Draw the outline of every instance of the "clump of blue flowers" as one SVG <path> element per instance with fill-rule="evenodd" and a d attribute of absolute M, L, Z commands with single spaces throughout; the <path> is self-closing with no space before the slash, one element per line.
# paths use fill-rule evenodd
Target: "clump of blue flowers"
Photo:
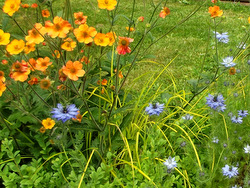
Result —
<path fill-rule="evenodd" d="M 229 39 L 228 32 L 221 33 L 221 34 L 218 32 L 216 32 L 216 38 L 217 38 L 219 42 L 226 43 L 230 42 L 229 41 Z"/>
<path fill-rule="evenodd" d="M 177 162 L 175 161 L 175 157 L 172 158 L 170 155 L 167 160 L 166 158 L 166 160 L 163 164 L 168 167 L 166 168 L 169 170 L 175 169 L 173 168 L 177 167 Z"/>
<path fill-rule="evenodd" d="M 233 62 L 233 57 L 231 56 L 227 56 L 229 57 L 224 58 L 222 63 L 220 63 L 226 67 L 232 67 L 236 65 L 237 64 Z"/>
<path fill-rule="evenodd" d="M 77 115 L 79 110 L 80 109 L 76 108 L 75 104 L 71 104 L 66 106 L 67 107 L 63 107 L 63 105 L 59 103 L 57 104 L 57 108 L 53 108 L 53 111 L 50 112 L 54 115 L 52 117 L 58 120 L 62 120 L 63 123 L 73 118 L 76 118 Z"/>
<path fill-rule="evenodd" d="M 226 108 L 226 105 L 224 103 L 225 101 L 222 95 L 221 94 L 217 96 L 214 96 L 210 94 L 208 95 L 210 96 L 206 97 L 207 101 L 206 104 L 211 108 L 218 111 L 219 113 L 221 110 L 223 113 Z"/>
<path fill-rule="evenodd" d="M 231 178 L 238 175 L 238 168 L 233 166 L 230 167 L 229 165 L 224 165 L 226 166 L 222 168 L 222 171 L 223 175 L 228 177 Z"/>
<path fill-rule="evenodd" d="M 145 112 L 151 116 L 152 115 L 156 115 L 160 116 L 158 115 L 163 112 L 164 108 L 164 104 L 158 104 L 160 103 L 152 104 L 150 103 L 148 107 L 146 107 L 145 111 L 147 111 Z"/>

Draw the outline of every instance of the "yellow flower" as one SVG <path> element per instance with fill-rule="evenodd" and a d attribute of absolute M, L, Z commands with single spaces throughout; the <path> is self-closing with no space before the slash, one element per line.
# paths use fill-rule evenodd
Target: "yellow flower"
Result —
<path fill-rule="evenodd" d="M 3 12 L 4 12 L 10 16 L 11 16 L 20 8 L 21 0 L 6 0 L 4 5 L 3 8 Z"/>
<path fill-rule="evenodd" d="M 94 37 L 97 33 L 96 29 L 92 27 L 88 27 L 88 25 L 87 24 L 83 24 L 79 26 L 80 27 L 73 30 L 74 34 L 79 42 L 82 43 L 84 42 L 86 44 L 91 43 L 93 41 L 92 37 Z"/>
<path fill-rule="evenodd" d="M 34 28 L 28 31 L 28 36 L 25 37 L 25 40 L 29 42 L 27 43 L 33 43 L 38 44 L 44 41 L 44 37 L 42 36 L 46 33 L 46 29 L 41 25 L 43 24 L 37 23 L 34 26 Z"/>
<path fill-rule="evenodd" d="M 250 17 L 248 17 L 248 21 L 250 25 Z"/>
<path fill-rule="evenodd" d="M 6 45 L 10 42 L 9 37 L 10 39 L 10 34 L 8 33 L 4 33 L 4 31 L 0 29 L 0 45 Z"/>
<path fill-rule="evenodd" d="M 12 40 L 10 44 L 7 45 L 6 50 L 10 53 L 8 54 L 14 55 L 12 54 L 17 54 L 21 53 L 24 49 L 25 45 L 25 42 L 23 40 L 19 40 L 16 39 Z"/>
<path fill-rule="evenodd" d="M 46 58 L 39 58 L 37 59 L 36 70 L 45 71 L 48 67 L 49 66 L 53 63 L 51 61 L 50 63 L 50 58 L 48 57 L 44 57 Z"/>
<path fill-rule="evenodd" d="M 1 81 L 0 82 L 0 96 L 2 96 L 2 94 L 6 89 L 6 85 Z"/>
<path fill-rule="evenodd" d="M 62 69 L 64 74 L 68 76 L 68 78 L 75 81 L 78 80 L 78 77 L 83 77 L 85 73 L 85 72 L 82 68 L 83 64 L 78 61 L 72 62 L 73 61 L 69 61 L 65 64 L 67 65 L 65 67 L 64 65 Z"/>
<path fill-rule="evenodd" d="M 30 52 L 35 51 L 35 43 L 26 43 L 26 45 L 24 49 L 25 54 L 29 54 Z"/>
<path fill-rule="evenodd" d="M 0 71 L 0 81 L 5 82 L 5 80 L 6 80 L 4 76 L 4 72 L 2 71 Z"/>
<path fill-rule="evenodd" d="M 43 125 L 45 129 L 52 129 L 54 127 L 55 123 L 55 121 L 50 118 L 49 118 L 42 120 L 42 125 Z"/>
<path fill-rule="evenodd" d="M 117 1 L 115 0 L 98 0 L 98 7 L 101 9 L 113 10 L 117 4 Z"/>
<path fill-rule="evenodd" d="M 223 15 L 223 11 L 219 9 L 221 8 L 218 6 L 212 6 L 214 7 L 209 7 L 209 11 L 208 11 L 211 15 L 212 18 L 221 17 Z"/>
<path fill-rule="evenodd" d="M 105 34 L 101 33 L 97 33 L 94 39 L 95 44 L 101 46 L 105 46 L 109 45 L 110 42 L 109 39 Z"/>
<path fill-rule="evenodd" d="M 69 38 L 68 38 L 63 41 L 65 41 L 61 46 L 61 48 L 67 51 L 73 51 L 76 46 L 76 42 Z"/>
<path fill-rule="evenodd" d="M 117 37 L 115 33 L 114 32 L 110 32 L 105 35 L 109 38 L 109 46 L 112 46 L 114 44 L 115 40 Z"/>

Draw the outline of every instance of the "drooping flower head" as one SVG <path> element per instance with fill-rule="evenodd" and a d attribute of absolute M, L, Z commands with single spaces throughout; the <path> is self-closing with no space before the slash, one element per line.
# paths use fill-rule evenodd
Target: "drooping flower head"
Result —
<path fill-rule="evenodd" d="M 14 13 L 19 10 L 21 2 L 21 0 L 6 0 L 4 5 L 3 8 L 3 12 L 4 12 L 10 16 L 13 16 Z"/>
<path fill-rule="evenodd" d="M 84 25 L 80 25 L 79 28 L 74 29 L 74 34 L 79 42 L 82 43 L 83 43 L 87 44 L 92 42 L 93 40 L 92 36 L 93 38 L 97 33 L 96 29 L 94 27 L 90 27 L 86 24 L 82 24 Z"/>
<path fill-rule="evenodd" d="M 10 42 L 9 38 L 10 40 L 10 34 L 8 33 L 4 33 L 4 31 L 0 29 L 0 45 L 6 45 Z"/>
<path fill-rule="evenodd" d="M 121 55 L 125 55 L 126 53 L 130 53 L 131 51 L 130 47 L 129 46 L 130 43 L 134 41 L 134 39 L 126 37 L 120 37 L 119 35 L 119 41 L 116 51 L 117 49 L 118 54 Z"/>
<path fill-rule="evenodd" d="M 233 59 L 235 59 L 231 56 L 229 56 L 223 59 L 223 62 L 220 63 L 226 67 L 232 67 L 236 65 L 237 64 L 233 62 Z"/>
<path fill-rule="evenodd" d="M 55 123 L 55 121 L 50 118 L 48 118 L 43 120 L 42 119 L 42 124 L 45 129 L 52 129 L 54 127 Z"/>
<path fill-rule="evenodd" d="M 15 39 L 11 41 L 11 43 L 6 46 L 6 49 L 9 53 L 10 54 L 12 55 L 21 53 L 24 49 L 25 45 L 25 42 L 23 40 L 19 40 Z"/>
<path fill-rule="evenodd" d="M 14 63 L 13 64 L 11 69 L 10 76 L 12 78 L 16 81 L 25 82 L 23 81 L 27 80 L 28 76 L 30 73 L 30 69 L 28 65 L 28 63 L 23 60 L 22 61 L 22 62 L 17 61 Z"/>
<path fill-rule="evenodd" d="M 50 112 L 54 115 L 51 116 L 59 121 L 60 120 L 64 123 L 68 120 L 73 119 L 71 118 L 76 118 L 76 117 L 78 114 L 79 109 L 77 108 L 76 108 L 75 104 L 68 105 L 65 107 L 63 107 L 63 105 L 59 103 L 57 104 L 57 108 L 52 108 L 54 109 Z"/>
<path fill-rule="evenodd" d="M 105 47 L 105 46 L 109 45 L 110 42 L 108 36 L 107 38 L 106 34 L 100 33 L 98 33 L 95 35 L 94 42 L 96 45 Z"/>
<path fill-rule="evenodd" d="M 222 169 L 222 171 L 223 175 L 228 177 L 231 178 L 238 175 L 238 168 L 233 166 L 230 167 L 229 165 L 225 165 Z"/>
<path fill-rule="evenodd" d="M 222 111 L 222 112 L 226 109 L 226 105 L 224 103 L 225 101 L 222 95 L 221 94 L 217 96 L 214 96 L 210 94 L 208 95 L 210 96 L 206 97 L 207 101 L 206 104 L 211 108 L 219 112 Z"/>
<path fill-rule="evenodd" d="M 85 24 L 87 21 L 87 16 L 83 16 L 83 12 L 77 12 L 79 13 L 74 13 L 74 17 L 76 20 L 75 19 L 75 24 L 82 25 L 80 24 Z"/>
<path fill-rule="evenodd" d="M 115 9 L 116 4 L 117 6 L 117 1 L 115 0 L 98 0 L 98 7 L 101 9 L 106 9 L 110 11 L 111 10 Z"/>
<path fill-rule="evenodd" d="M 145 112 L 151 116 L 152 115 L 156 115 L 160 116 L 158 115 L 163 112 L 164 108 L 164 104 L 158 104 L 160 103 L 152 104 L 150 103 L 148 107 L 146 107 L 145 111 L 147 111 Z"/>
<path fill-rule="evenodd" d="M 177 167 L 177 162 L 175 161 L 175 157 L 172 158 L 170 155 L 167 160 L 166 158 L 166 160 L 163 164 L 166 166 L 168 166 L 166 167 L 170 170 L 173 169 Z"/>
<path fill-rule="evenodd" d="M 79 79 L 77 78 L 80 77 L 84 76 L 85 72 L 82 68 L 83 64 L 78 61 L 72 62 L 73 61 L 69 61 L 65 64 L 67 65 L 65 67 L 64 65 L 62 69 L 64 74 L 68 76 L 68 78 L 75 81 Z"/>
<path fill-rule="evenodd" d="M 65 38 L 69 32 L 71 28 L 72 28 L 70 23 L 62 18 L 57 16 L 53 19 L 53 23 L 49 22 L 51 21 L 46 21 L 45 26 L 46 29 L 48 33 L 48 35 L 52 37 L 53 38 L 57 37 L 61 38 Z"/>
<path fill-rule="evenodd" d="M 214 7 L 209 7 L 209 11 L 208 11 L 211 15 L 212 18 L 221 17 L 223 15 L 223 11 L 219 9 L 221 8 L 218 6 L 212 6 Z"/>
<path fill-rule="evenodd" d="M 44 41 L 44 37 L 43 37 L 46 32 L 46 29 L 41 25 L 43 24 L 37 23 L 34 26 L 34 28 L 28 31 L 28 36 L 25 37 L 25 40 L 29 43 L 33 43 L 38 44 Z"/>
<path fill-rule="evenodd" d="M 170 14 L 170 9 L 167 7 L 163 7 L 163 8 L 159 15 L 161 18 L 165 18 L 166 16 Z"/>

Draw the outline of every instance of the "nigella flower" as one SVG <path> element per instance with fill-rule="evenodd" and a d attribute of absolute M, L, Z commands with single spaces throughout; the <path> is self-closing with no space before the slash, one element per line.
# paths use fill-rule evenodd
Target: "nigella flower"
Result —
<path fill-rule="evenodd" d="M 222 95 L 221 94 L 217 96 L 214 96 L 210 94 L 208 95 L 210 96 L 206 97 L 207 101 L 206 104 L 213 109 L 218 111 L 218 112 L 222 111 L 223 112 L 226 108 L 226 104 L 225 106 L 224 101 L 225 101 Z"/>
<path fill-rule="evenodd" d="M 79 109 L 77 108 L 76 108 L 75 104 L 71 104 L 66 106 L 67 107 L 63 107 L 63 105 L 59 103 L 57 104 L 57 108 L 53 108 L 53 111 L 50 112 L 54 115 L 52 117 L 57 119 L 58 120 L 62 120 L 63 123 L 70 119 L 75 118 L 78 114 Z"/>
<path fill-rule="evenodd" d="M 164 104 L 158 104 L 160 103 L 152 104 L 150 103 L 148 107 L 147 106 L 145 110 L 150 116 L 153 115 L 158 115 L 159 117 L 159 114 L 163 112 L 164 108 Z"/>
<path fill-rule="evenodd" d="M 246 117 L 248 114 L 248 110 L 239 110 L 238 113 L 238 115 L 242 117 Z"/>
<path fill-rule="evenodd" d="M 212 140 L 213 143 L 218 143 L 219 141 L 218 137 L 214 137 Z"/>
<path fill-rule="evenodd" d="M 243 188 L 241 186 L 239 187 L 236 185 L 231 187 L 234 188 Z"/>
<path fill-rule="evenodd" d="M 173 157 L 169 156 L 168 159 L 162 164 L 166 165 L 169 170 L 174 169 L 176 166 L 177 168 L 177 162 L 175 161 L 175 157 L 171 158 Z"/>
<path fill-rule="evenodd" d="M 222 168 L 222 172 L 224 176 L 229 176 L 227 177 L 231 178 L 238 175 L 238 168 L 233 166 L 230 167 L 229 165 L 224 165 L 226 166 Z"/>
<path fill-rule="evenodd" d="M 233 61 L 233 57 L 231 56 L 227 56 L 229 57 L 224 58 L 222 63 L 220 63 L 226 67 L 232 67 L 236 65 Z"/>
<path fill-rule="evenodd" d="M 250 146 L 248 144 L 244 149 L 245 154 L 246 153 L 249 153 L 250 155 Z"/>
<path fill-rule="evenodd" d="M 189 114 L 186 114 L 186 115 L 182 117 L 182 119 L 187 120 L 192 120 L 193 118 L 194 117 Z"/>
<path fill-rule="evenodd" d="M 216 32 L 216 38 L 217 38 L 219 42 L 226 43 L 230 42 L 229 41 L 228 34 L 228 32 L 221 33 L 221 34 L 218 32 Z M 215 33 L 214 31 L 213 33 Z"/>
<path fill-rule="evenodd" d="M 235 117 L 237 116 L 233 116 L 231 119 L 231 120 L 233 123 L 237 123 L 238 124 L 239 123 L 240 125 L 243 121 L 241 116 Z"/>
<path fill-rule="evenodd" d="M 246 47 L 246 43 L 242 42 L 238 44 L 237 48 L 239 48 L 242 49 L 240 48 L 245 49 Z"/>

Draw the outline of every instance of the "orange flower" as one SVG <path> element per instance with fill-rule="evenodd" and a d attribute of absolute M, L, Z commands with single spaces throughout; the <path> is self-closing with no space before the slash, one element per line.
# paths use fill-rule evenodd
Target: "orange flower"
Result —
<path fill-rule="evenodd" d="M 71 28 L 72 28 L 70 23 L 69 22 L 65 20 L 60 17 L 56 16 L 53 20 L 53 23 L 49 22 L 51 21 L 46 21 L 45 26 L 46 30 L 47 28 L 48 35 L 49 35 L 53 38 L 57 37 L 61 38 L 65 38 L 69 32 Z"/>
<path fill-rule="evenodd" d="M 76 42 L 71 39 L 72 38 L 68 38 L 63 41 L 65 41 L 61 46 L 61 48 L 67 51 L 73 51 L 76 46 Z"/>
<path fill-rule="evenodd" d="M 122 79 L 123 77 L 122 71 L 119 71 L 118 77 Z M 117 70 L 115 68 L 114 70 L 115 74 Z"/>
<path fill-rule="evenodd" d="M 248 17 L 248 21 L 250 25 L 250 17 Z"/>
<path fill-rule="evenodd" d="M 9 53 L 9 54 L 13 55 L 14 54 L 18 54 L 22 52 L 25 46 L 25 42 L 23 40 L 19 40 L 15 39 L 13 40 L 12 40 L 10 44 L 7 45 L 6 49 Z"/>
<path fill-rule="evenodd" d="M 61 68 L 59 71 L 59 80 L 63 82 L 66 81 L 67 77 L 68 76 L 63 73 L 63 69 Z"/>
<path fill-rule="evenodd" d="M 163 7 L 163 9 L 160 13 L 159 15 L 161 18 L 165 18 L 166 16 L 170 14 L 170 9 L 167 7 Z"/>
<path fill-rule="evenodd" d="M 89 57 L 83 56 L 80 61 L 81 62 L 85 62 L 86 65 L 90 62 L 88 58 Z"/>
<path fill-rule="evenodd" d="M 24 49 L 25 54 L 29 54 L 30 52 L 35 51 L 35 43 L 26 43 L 26 45 Z"/>
<path fill-rule="evenodd" d="M 21 2 L 21 0 L 6 0 L 4 5 L 3 8 L 3 12 L 7 13 L 9 16 L 12 16 L 15 12 L 19 10 Z"/>
<path fill-rule="evenodd" d="M 2 64 L 4 65 L 8 64 L 8 61 L 6 60 L 2 60 Z"/>
<path fill-rule="evenodd" d="M 236 71 L 237 70 L 233 67 L 232 66 L 229 70 L 229 74 L 231 75 L 235 75 Z"/>
<path fill-rule="evenodd" d="M 105 79 L 103 79 L 100 83 L 100 80 L 97 81 L 97 84 L 100 85 L 100 84 L 103 85 L 107 85 L 108 81 Z"/>
<path fill-rule="evenodd" d="M 105 46 L 109 45 L 110 41 L 109 43 L 109 39 L 105 34 L 101 33 L 97 33 L 94 39 L 95 44 L 99 46 Z"/>
<path fill-rule="evenodd" d="M 54 57 L 56 54 L 56 58 L 60 58 L 60 52 L 57 50 L 56 49 L 52 55 Z"/>
<path fill-rule="evenodd" d="M 109 39 L 109 44 L 107 45 L 112 46 L 114 43 L 116 38 L 116 34 L 114 32 L 110 32 L 106 34 L 106 37 L 110 38 Z"/>
<path fill-rule="evenodd" d="M 36 70 L 45 71 L 48 67 L 48 66 L 52 64 L 52 62 L 50 62 L 50 58 L 48 57 L 44 57 L 46 58 L 38 58 L 37 61 Z"/>
<path fill-rule="evenodd" d="M 42 120 L 42 125 L 43 125 L 45 129 L 52 129 L 54 127 L 55 123 L 55 121 L 50 118 L 49 118 Z"/>
<path fill-rule="evenodd" d="M 79 79 L 77 78 L 80 77 L 84 76 L 85 72 L 82 68 L 83 64 L 78 61 L 72 62 L 73 61 L 68 61 L 66 64 L 66 66 L 63 66 L 63 73 L 68 76 L 68 78 L 75 81 Z"/>
<path fill-rule="evenodd" d="M 81 124 L 82 114 L 81 116 L 80 111 L 78 111 L 78 115 L 77 113 L 76 118 L 72 118 L 72 119 L 80 122 Z"/>
<path fill-rule="evenodd" d="M 118 54 L 121 55 L 125 55 L 126 53 L 130 53 L 131 51 L 130 47 L 129 49 L 129 45 L 132 41 L 133 42 L 134 39 L 125 37 L 119 37 L 119 41 L 116 51 L 117 49 Z"/>
<path fill-rule="evenodd" d="M 40 82 L 40 87 L 43 89 L 48 90 L 51 85 L 51 82 L 49 78 L 44 78 L 46 79 L 42 79 Z"/>
<path fill-rule="evenodd" d="M 43 125 L 39 130 L 42 134 L 46 132 L 46 129 Z"/>
<path fill-rule="evenodd" d="M 4 76 L 4 72 L 2 71 L 0 71 L 0 81 L 5 82 L 5 80 L 6 80 Z"/>
<path fill-rule="evenodd" d="M 22 4 L 20 5 L 24 8 L 29 8 L 29 4 Z"/>
<path fill-rule="evenodd" d="M 212 3 L 217 3 L 217 0 L 211 0 Z"/>
<path fill-rule="evenodd" d="M 0 45 L 6 45 L 10 42 L 9 37 L 10 39 L 10 34 L 8 33 L 4 33 L 4 31 L 0 29 Z"/>
<path fill-rule="evenodd" d="M 31 8 L 37 8 L 39 6 L 35 3 L 34 2 L 31 6 Z"/>
<path fill-rule="evenodd" d="M 31 71 L 35 71 L 36 70 L 37 62 L 34 58 L 29 59 L 29 62 L 28 62 L 30 66 Z"/>
<path fill-rule="evenodd" d="M 221 17 L 223 13 L 223 11 L 219 9 L 221 8 L 219 6 L 215 6 L 213 7 L 209 7 L 209 11 L 208 12 L 210 13 L 212 18 Z"/>
<path fill-rule="evenodd" d="M 98 0 L 98 7 L 101 9 L 113 10 L 117 4 L 117 1 L 115 0 Z"/>
<path fill-rule="evenodd" d="M 46 29 L 41 25 L 43 24 L 37 23 L 34 26 L 34 28 L 28 31 L 28 36 L 25 37 L 26 41 L 29 43 L 33 43 L 38 44 L 44 41 L 44 37 L 43 37 L 46 32 Z"/>
<path fill-rule="evenodd" d="M 12 78 L 16 81 L 25 82 L 23 81 L 27 80 L 29 73 L 30 75 L 30 70 L 28 66 L 28 63 L 23 60 L 22 59 L 22 63 L 21 63 L 18 61 L 14 62 L 11 69 L 10 76 Z"/>
<path fill-rule="evenodd" d="M 2 94 L 6 89 L 6 85 L 1 81 L 0 82 L 0 96 L 2 96 Z"/>
<path fill-rule="evenodd" d="M 56 89 L 61 90 L 65 90 L 66 88 L 67 87 L 63 84 L 60 85 L 56 87 L 58 88 Z"/>
<path fill-rule="evenodd" d="M 74 34 L 79 42 L 82 43 L 83 43 L 87 44 L 92 42 L 93 41 L 92 37 L 94 37 L 97 33 L 96 29 L 92 27 L 88 27 L 88 25 L 86 24 L 82 24 L 84 25 L 80 25 L 79 28 L 74 29 Z"/>
<path fill-rule="evenodd" d="M 87 20 L 87 16 L 83 16 L 83 12 L 77 12 L 79 13 L 74 13 L 74 17 L 76 20 L 75 19 L 75 24 L 82 25 L 80 24 L 85 24 Z"/>
<path fill-rule="evenodd" d="M 28 81 L 29 86 L 30 85 L 35 85 L 39 83 L 38 78 L 34 77 L 32 78 Z"/>
<path fill-rule="evenodd" d="M 135 30 L 133 27 L 128 28 L 130 27 L 126 27 L 127 32 L 129 30 L 131 32 Z"/>
<path fill-rule="evenodd" d="M 49 13 L 48 9 L 44 9 L 43 11 L 42 9 L 42 16 L 48 18 L 50 15 L 50 11 Z"/>

